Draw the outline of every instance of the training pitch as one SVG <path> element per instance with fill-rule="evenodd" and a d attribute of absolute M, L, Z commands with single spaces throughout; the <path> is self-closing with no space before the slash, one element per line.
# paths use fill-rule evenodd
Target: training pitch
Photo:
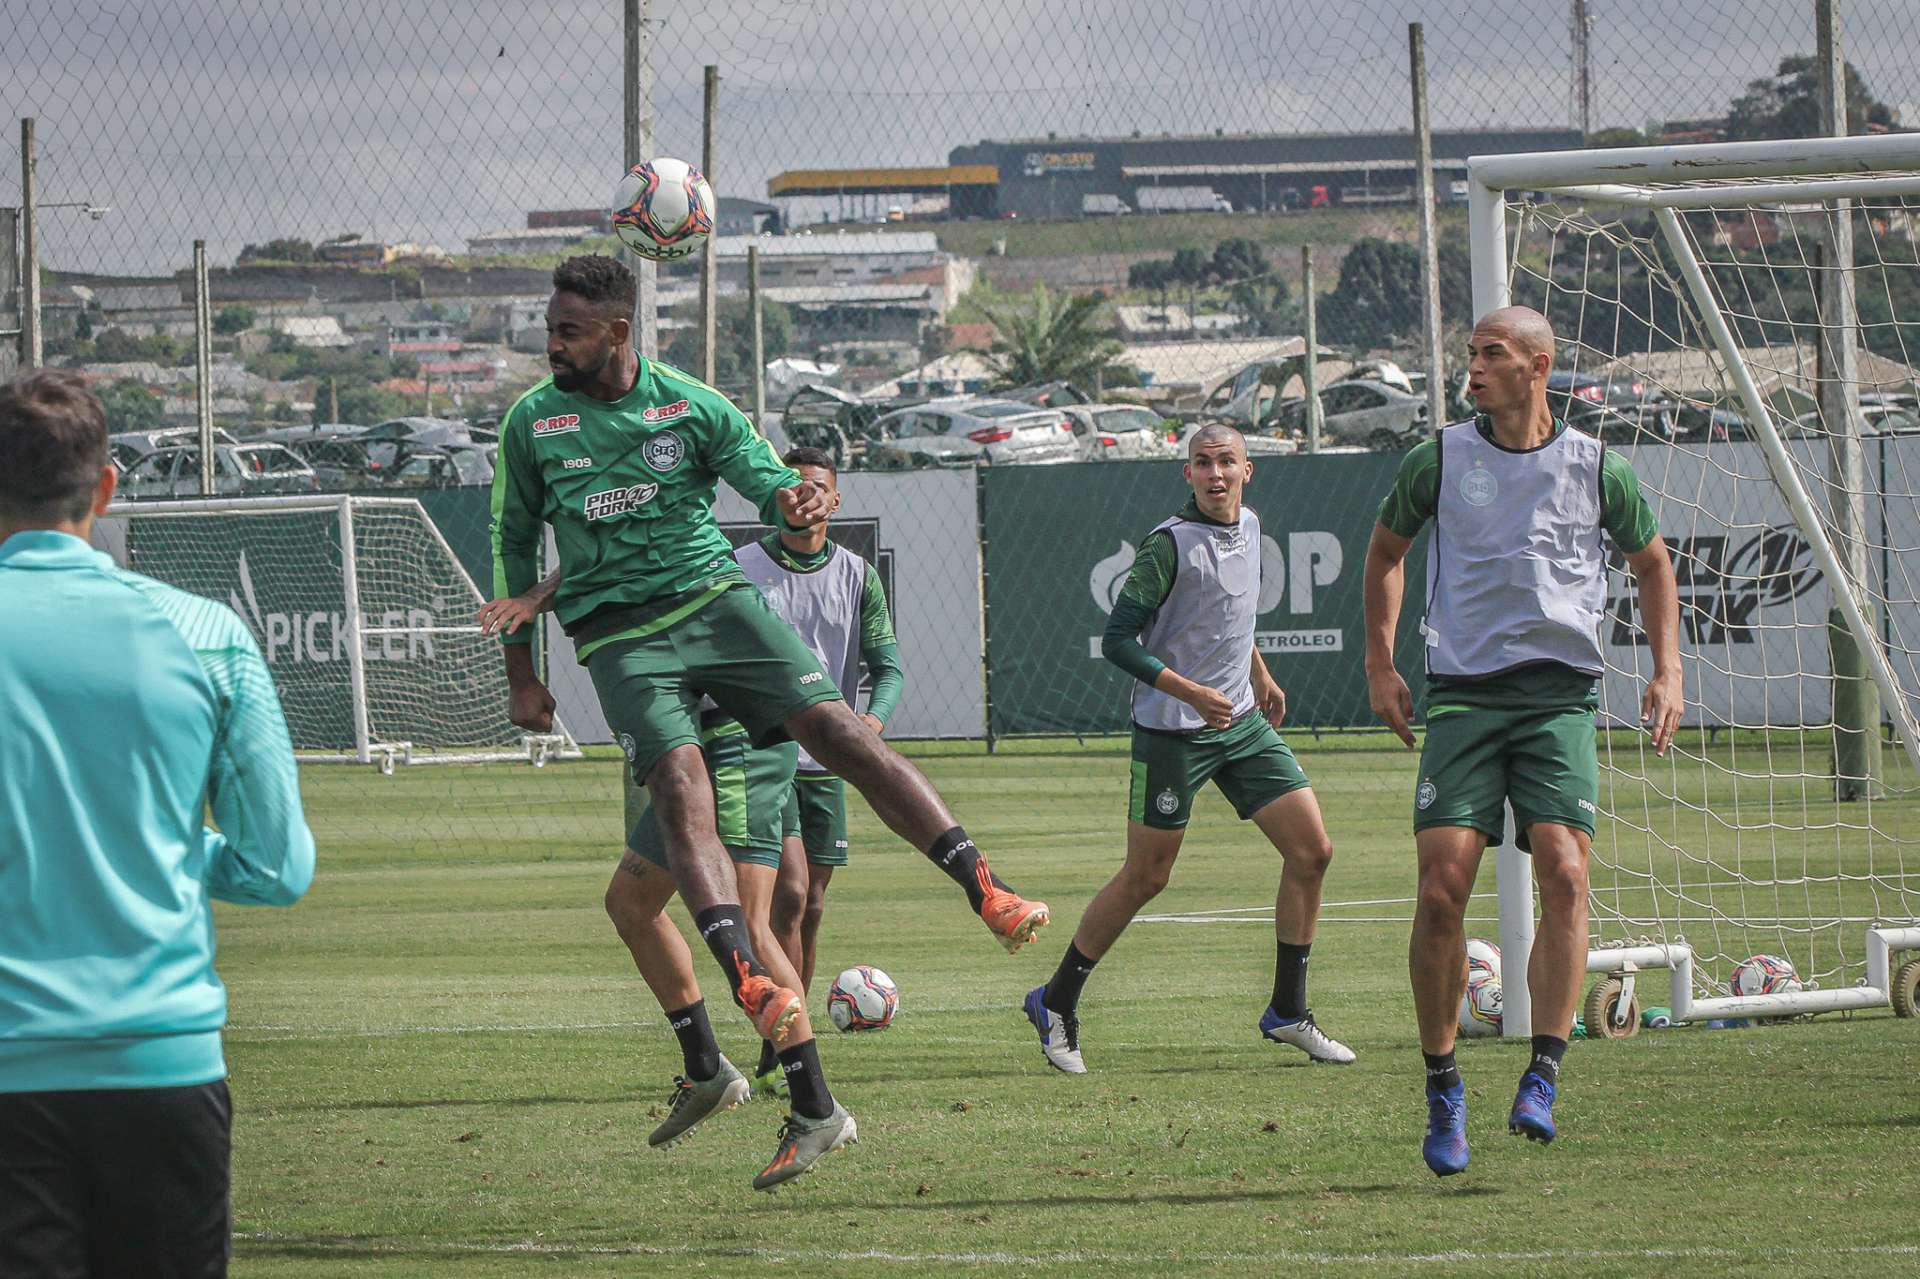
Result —
<path fill-rule="evenodd" d="M 1535 1147 L 1504 1131 L 1525 1045 L 1463 1040 L 1473 1166 L 1442 1184 L 1421 1164 L 1422 1076 L 1404 964 L 1413 875 L 1408 803 L 1415 758 L 1374 734 L 1320 740 L 1291 736 L 1321 798 L 1336 848 L 1310 979 L 1315 1016 L 1360 1055 L 1353 1067 L 1315 1066 L 1254 1032 L 1271 984 L 1273 937 L 1267 914 L 1137 922 L 1092 977 L 1081 1010 L 1088 1077 L 1052 1073 L 1018 1007 L 1024 992 L 1050 975 L 1085 903 L 1121 859 L 1127 761 L 1124 742 L 910 747 L 1006 878 L 1055 909 L 1039 943 L 1009 958 L 967 911 L 959 890 L 853 802 L 853 863 L 833 880 L 811 1005 L 821 1027 L 831 974 L 856 961 L 886 968 L 903 993 L 899 1020 L 876 1035 L 823 1035 L 822 1058 L 835 1092 L 858 1116 L 862 1142 L 773 1196 L 748 1187 L 771 1154 L 784 1105 L 759 1101 L 715 1118 L 672 1150 L 645 1147 L 680 1064 L 671 1036 L 599 904 L 619 843 L 617 758 L 549 766 L 402 770 L 312 766 L 302 775 L 321 860 L 313 892 L 292 911 L 219 910 L 220 968 L 230 988 L 236 1275 L 253 1276 L 1047 1272 L 1185 1276 L 1298 1270 L 1395 1274 L 1911 1274 L 1920 1269 L 1913 1143 L 1920 1130 L 1920 1024 L 1882 1011 L 1728 1031 L 1689 1028 L 1570 1047 L 1554 1146 Z M 1271 906 L 1279 858 L 1209 789 L 1156 916 Z M 698 944 L 695 957 L 724 1052 L 750 1072 L 757 1045 Z M 1468 933 L 1497 937 L 1488 857 Z M 1916 828 L 1920 802 L 1878 808 L 1882 828 Z"/>

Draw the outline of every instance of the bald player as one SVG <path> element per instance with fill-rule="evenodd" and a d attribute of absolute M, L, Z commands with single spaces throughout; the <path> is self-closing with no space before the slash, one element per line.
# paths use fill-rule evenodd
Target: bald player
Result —
<path fill-rule="evenodd" d="M 1216 424 L 1193 434 L 1184 472 L 1193 494 L 1180 512 L 1145 537 L 1104 631 L 1103 654 L 1134 678 L 1131 783 L 1125 864 L 1090 903 L 1053 979 L 1027 994 L 1024 1006 L 1048 1063 L 1065 1073 L 1086 1073 L 1079 1045 L 1078 999 L 1090 973 L 1142 907 L 1165 886 L 1181 846 L 1194 795 L 1211 779 L 1243 819 L 1252 821 L 1282 857 L 1283 867 L 1276 903 L 1277 956 L 1272 997 L 1257 1025 L 1264 1038 L 1300 1048 L 1314 1061 L 1349 1064 L 1355 1054 L 1319 1029 L 1306 1003 L 1306 969 L 1332 849 L 1313 790 L 1278 730 L 1287 700 L 1254 645 L 1261 572 L 1259 518 L 1241 499 L 1252 470 L 1240 432 Z"/>
<path fill-rule="evenodd" d="M 1426 1067 L 1429 1124 L 1422 1155 L 1435 1174 L 1449 1176 L 1468 1166 L 1464 1090 L 1452 1051 L 1465 981 L 1463 918 L 1483 849 L 1504 839 L 1504 808 L 1512 803 L 1519 847 L 1532 855 L 1542 914 L 1525 979 L 1533 1002 L 1533 1051 L 1510 1112 L 1509 1131 L 1546 1143 L 1555 1136 L 1552 1108 L 1587 956 L 1587 865 L 1599 796 L 1595 732 L 1609 541 L 1631 565 L 1655 667 L 1640 707 L 1657 754 L 1665 754 L 1682 710 L 1675 575 L 1652 513 L 1625 458 L 1551 416 L 1545 395 L 1555 341 L 1545 317 L 1526 307 L 1506 307 L 1481 316 L 1470 336 L 1468 392 L 1479 412 L 1410 451 L 1381 507 L 1364 570 L 1366 661 L 1373 710 L 1412 748 L 1412 696 L 1394 664 L 1394 638 L 1404 591 L 1403 561 L 1414 537 L 1431 521 L 1426 618 L 1427 730 L 1412 810 L 1420 880 L 1408 961 Z"/>

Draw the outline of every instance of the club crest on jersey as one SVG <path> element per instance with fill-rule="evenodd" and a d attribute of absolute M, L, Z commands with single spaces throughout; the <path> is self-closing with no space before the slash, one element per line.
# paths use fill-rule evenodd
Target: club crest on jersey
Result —
<path fill-rule="evenodd" d="M 1480 466 L 1476 466 L 1461 479 L 1460 492 L 1463 500 L 1474 507 L 1484 507 L 1492 503 L 1498 495 L 1498 484 L 1492 472 Z"/>
<path fill-rule="evenodd" d="M 581 420 L 578 414 L 564 414 L 535 420 L 530 428 L 535 438 L 579 431 L 581 427 Z"/>
<path fill-rule="evenodd" d="M 681 438 L 673 431 L 664 431 L 647 440 L 642 447 L 642 456 L 647 466 L 659 473 L 669 473 L 679 465 L 685 454 L 685 446 Z M 686 402 L 682 401 L 680 407 L 684 408 Z"/>
<path fill-rule="evenodd" d="M 1155 800 L 1156 809 L 1163 815 L 1171 816 L 1179 808 L 1179 798 L 1172 788 L 1162 790 Z"/>
<path fill-rule="evenodd" d="M 624 515 L 650 502 L 660 489 L 658 484 L 651 482 L 588 494 L 584 500 L 583 511 L 586 520 L 593 521 Z"/>
<path fill-rule="evenodd" d="M 1418 809 L 1424 810 L 1432 806 L 1437 797 L 1437 788 L 1431 780 L 1423 780 L 1418 787 L 1416 793 L 1416 805 Z"/>
<path fill-rule="evenodd" d="M 631 734 L 622 732 L 618 736 L 617 740 L 625 756 L 629 763 L 634 762 L 637 756 L 637 743 Z"/>

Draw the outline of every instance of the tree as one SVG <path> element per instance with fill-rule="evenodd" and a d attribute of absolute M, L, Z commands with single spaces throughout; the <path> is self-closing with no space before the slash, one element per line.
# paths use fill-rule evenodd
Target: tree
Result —
<path fill-rule="evenodd" d="M 737 388 L 751 386 L 753 367 L 751 311 L 744 298 L 721 298 L 716 316 L 716 336 L 715 381 L 722 386 Z M 764 357 L 768 362 L 788 354 L 793 346 L 792 310 L 784 304 L 768 300 L 763 302 L 762 328 Z M 699 370 L 702 359 L 702 334 L 697 326 L 677 330 L 664 353 L 679 367 Z"/>
<path fill-rule="evenodd" d="M 1587 148 L 1607 148 L 1630 147 L 1648 145 L 1648 140 L 1640 129 L 1629 127 L 1612 127 L 1594 131 L 1587 136 L 1586 143 Z"/>
<path fill-rule="evenodd" d="M 1818 60 L 1805 54 L 1782 57 L 1774 77 L 1751 80 L 1744 93 L 1730 105 L 1726 132 L 1731 140 L 1751 140 L 1822 136 Z M 1850 62 L 1844 66 L 1848 133 L 1867 133 L 1869 125 L 1892 126 L 1892 109 L 1872 97 L 1870 89 Z"/>
<path fill-rule="evenodd" d="M 95 340 L 95 356 L 98 361 L 111 363 L 132 361 L 140 358 L 139 341 L 118 327 L 111 327 L 100 333 Z"/>
<path fill-rule="evenodd" d="M 1108 364 L 1123 348 L 1099 318 L 1103 300 L 1098 294 L 1075 295 L 1060 304 L 1044 285 L 1036 286 L 1027 306 L 988 309 L 987 317 L 996 332 L 986 358 L 1001 383 L 1010 386 L 1063 380 L 1090 383 L 1101 379 Z"/>
<path fill-rule="evenodd" d="M 1281 336 L 1299 333 L 1301 326 L 1300 308 L 1292 303 L 1289 290 L 1284 280 L 1277 278 L 1270 281 L 1245 280 L 1235 284 L 1230 293 L 1230 304 L 1233 311 L 1246 319 L 1245 332 L 1263 336 Z"/>
<path fill-rule="evenodd" d="M 1327 340 L 1367 348 L 1387 347 L 1417 339 L 1422 327 L 1422 292 L 1419 251 L 1412 245 L 1369 237 L 1357 241 L 1342 262 L 1337 288 L 1320 305 L 1321 330 Z M 1469 253 L 1459 241 L 1444 238 L 1439 246 L 1438 268 L 1441 315 L 1459 317 L 1471 309 L 1471 277 Z"/>
<path fill-rule="evenodd" d="M 154 429 L 162 424 L 164 417 L 163 403 L 159 397 L 138 382 L 122 379 L 99 395 L 110 432 Z"/>
<path fill-rule="evenodd" d="M 1176 250 L 1169 267 L 1169 278 L 1172 282 L 1185 284 L 1191 287 L 1200 287 L 1208 283 L 1212 274 L 1212 260 L 1207 254 L 1196 248 L 1185 248 Z"/>
<path fill-rule="evenodd" d="M 301 263 L 313 262 L 315 258 L 315 246 L 307 240 L 290 238 L 277 238 L 259 245 L 249 244 L 244 245 L 237 259 L 238 265 L 266 261 Z"/>
<path fill-rule="evenodd" d="M 220 309 L 212 318 L 212 328 L 215 333 L 228 336 L 246 331 L 252 327 L 255 321 L 255 313 L 251 308 L 240 304 L 231 304 Z"/>
<path fill-rule="evenodd" d="M 1133 263 L 1128 267 L 1128 284 L 1130 288 L 1154 292 L 1164 296 L 1172 282 L 1171 273 L 1172 262 L 1168 259 L 1152 259 Z"/>
<path fill-rule="evenodd" d="M 1257 241 L 1242 237 L 1224 239 L 1215 245 L 1210 264 L 1210 275 L 1219 281 L 1230 282 L 1255 280 L 1269 275 L 1271 267 Z"/>
<path fill-rule="evenodd" d="M 338 390 L 339 421 L 371 425 L 416 411 L 418 404 L 399 392 L 363 383 L 350 386 L 340 386 Z M 316 394 L 313 422 L 323 422 L 328 409 L 328 397 Z"/>

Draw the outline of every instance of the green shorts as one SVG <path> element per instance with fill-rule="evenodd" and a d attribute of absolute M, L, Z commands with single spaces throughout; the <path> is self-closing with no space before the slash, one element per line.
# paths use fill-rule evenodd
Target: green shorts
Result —
<path fill-rule="evenodd" d="M 1183 734 L 1154 731 L 1136 725 L 1133 730 L 1129 819 L 1157 829 L 1176 830 L 1188 826 L 1194 796 L 1209 779 L 1215 782 L 1243 821 L 1271 802 L 1310 784 L 1290 748 L 1262 715 L 1251 712 L 1225 729 Z"/>
<path fill-rule="evenodd" d="M 592 652 L 586 663 L 608 724 L 622 748 L 637 780 L 643 782 L 662 755 L 680 746 L 701 743 L 698 705 L 703 692 L 743 725 L 755 746 L 766 746 L 787 740 L 783 724 L 808 706 L 843 696 L 795 631 L 775 613 L 758 591 L 744 584 L 721 594 L 689 617 L 652 634 L 607 642 Z"/>
<path fill-rule="evenodd" d="M 1558 824 L 1594 834 L 1598 795 L 1598 773 L 1594 709 L 1590 706 L 1514 709 L 1445 705 L 1429 709 L 1413 812 L 1415 831 L 1436 827 L 1467 827 L 1484 832 L 1491 846 L 1505 837 L 1505 805 L 1510 801 L 1516 816 L 1518 848 L 1529 849 L 1527 827 L 1537 823 Z"/>
<path fill-rule="evenodd" d="M 752 748 L 744 730 L 735 722 L 722 722 L 705 730 L 711 735 L 702 748 L 714 788 L 717 834 L 735 862 L 778 868 L 782 852 L 783 816 L 791 799 L 798 749 L 791 741 L 764 748 Z M 627 847 L 656 866 L 670 870 L 665 842 L 644 791 L 629 778 L 627 784 L 628 834 Z"/>
<path fill-rule="evenodd" d="M 844 780 L 833 774 L 797 773 L 784 820 L 784 834 L 801 837 L 809 864 L 835 867 L 848 865 L 848 842 Z"/>

